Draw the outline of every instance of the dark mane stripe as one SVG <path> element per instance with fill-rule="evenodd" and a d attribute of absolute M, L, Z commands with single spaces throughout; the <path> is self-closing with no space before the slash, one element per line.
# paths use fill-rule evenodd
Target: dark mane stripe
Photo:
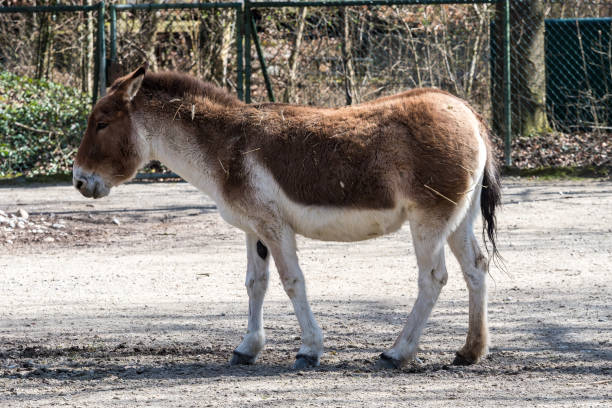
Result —
<path fill-rule="evenodd" d="M 165 94 L 170 97 L 177 97 L 182 98 L 188 96 L 203 97 L 227 106 L 238 106 L 244 104 L 239 99 L 222 88 L 185 74 L 174 72 L 167 72 L 151 73 L 147 72 L 140 90 L 154 94 Z M 113 88 L 119 85 L 115 83 Z"/>

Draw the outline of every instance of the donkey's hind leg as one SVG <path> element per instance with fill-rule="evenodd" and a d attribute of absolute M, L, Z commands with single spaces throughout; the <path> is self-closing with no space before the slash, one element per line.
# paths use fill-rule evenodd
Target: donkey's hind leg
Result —
<path fill-rule="evenodd" d="M 418 281 L 418 295 L 405 327 L 395 342 L 392 348 L 382 353 L 377 365 L 386 368 L 398 368 L 414 358 L 416 353 L 419 339 L 423 329 L 443 287 L 447 281 L 447 273 L 444 256 L 444 227 L 437 227 L 425 224 L 426 215 L 420 220 L 415 220 L 410 223 L 419 272 Z"/>
<path fill-rule="evenodd" d="M 259 353 L 264 348 L 265 336 L 263 324 L 263 300 L 268 287 L 269 273 L 268 265 L 270 256 L 267 249 L 263 244 L 254 234 L 247 233 L 246 237 L 247 251 L 247 265 L 246 286 L 249 298 L 249 312 L 247 333 L 240 345 L 234 350 L 232 358 L 230 362 L 231 365 L 242 364 L 253 364 L 256 360 Z"/>
<path fill-rule="evenodd" d="M 469 325 L 466 343 L 457 353 L 453 365 L 466 365 L 475 363 L 487 353 L 488 345 L 487 312 L 487 299 L 486 276 L 488 263 L 486 258 L 481 252 L 473 230 L 473 222 L 474 214 L 468 214 L 456 230 L 449 236 L 448 241 L 450 248 L 458 260 L 468 287 L 469 295 Z"/>

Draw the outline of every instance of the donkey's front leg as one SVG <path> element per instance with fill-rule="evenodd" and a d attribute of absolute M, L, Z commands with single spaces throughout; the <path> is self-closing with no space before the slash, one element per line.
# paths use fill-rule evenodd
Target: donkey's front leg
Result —
<path fill-rule="evenodd" d="M 230 362 L 231 365 L 242 364 L 253 364 L 256 360 L 259 352 L 263 349 L 265 341 L 265 335 L 263 325 L 263 301 L 268 286 L 269 274 L 268 266 L 269 264 L 269 256 L 267 248 L 255 235 L 246 233 L 247 255 L 247 266 L 246 285 L 249 298 L 249 316 L 247 333 L 240 345 L 234 350 L 232 358 Z"/>
<path fill-rule="evenodd" d="M 293 231 L 285 230 L 277 242 L 269 243 L 271 252 L 276 264 L 282 284 L 293 305 L 295 313 L 302 331 L 302 344 L 297 354 L 294 369 L 300 369 L 318 366 L 323 349 L 323 336 L 311 310 L 307 298 L 304 277 L 299 265 L 296 250 L 295 235 Z"/>

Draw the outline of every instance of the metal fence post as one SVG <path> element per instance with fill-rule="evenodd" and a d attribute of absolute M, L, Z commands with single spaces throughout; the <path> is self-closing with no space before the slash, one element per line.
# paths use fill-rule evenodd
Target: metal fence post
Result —
<path fill-rule="evenodd" d="M 236 8 L 236 35 L 237 67 L 237 95 L 239 99 L 244 101 L 244 80 L 243 71 L 244 53 L 243 49 L 244 31 L 243 21 L 244 21 L 242 6 Z"/>
<path fill-rule="evenodd" d="M 116 27 L 116 9 L 114 4 L 109 5 L 110 19 L 111 17 L 110 26 L 110 59 L 113 64 L 116 62 L 117 57 L 116 42 L 117 38 Z"/>
<path fill-rule="evenodd" d="M 506 166 L 511 166 L 512 162 L 511 157 L 512 124 L 511 113 L 511 55 L 510 22 L 510 0 L 505 0 L 504 15 L 504 106 L 505 128 L 504 153 L 504 161 Z"/>
<path fill-rule="evenodd" d="M 249 22 L 251 18 L 250 5 L 250 0 L 244 0 L 244 17 L 242 22 L 243 26 L 244 37 L 245 43 L 244 49 L 245 55 L 245 102 L 250 104 L 251 100 L 251 75 L 252 71 L 251 64 L 251 43 L 250 26 Z"/>
<path fill-rule="evenodd" d="M 270 102 L 275 102 L 275 99 L 270 79 L 268 74 L 267 67 L 263 53 L 260 43 L 254 19 L 252 15 L 249 21 L 251 34 L 252 34 L 256 49 L 260 66 L 264 79 L 268 96 Z"/>
<path fill-rule="evenodd" d="M 104 1 L 99 2 L 98 17 L 98 61 L 99 67 L 98 79 L 99 93 L 100 97 L 104 96 L 106 92 L 106 63 L 105 40 L 105 29 L 104 25 L 105 21 L 105 5 Z"/>

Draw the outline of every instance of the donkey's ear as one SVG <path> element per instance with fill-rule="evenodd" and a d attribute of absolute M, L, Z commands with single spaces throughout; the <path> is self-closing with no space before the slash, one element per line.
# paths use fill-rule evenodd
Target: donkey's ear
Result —
<path fill-rule="evenodd" d="M 125 97 L 130 101 L 136 96 L 142 84 L 148 65 L 146 62 L 134 71 L 128 75 L 121 85 L 125 93 Z"/>

